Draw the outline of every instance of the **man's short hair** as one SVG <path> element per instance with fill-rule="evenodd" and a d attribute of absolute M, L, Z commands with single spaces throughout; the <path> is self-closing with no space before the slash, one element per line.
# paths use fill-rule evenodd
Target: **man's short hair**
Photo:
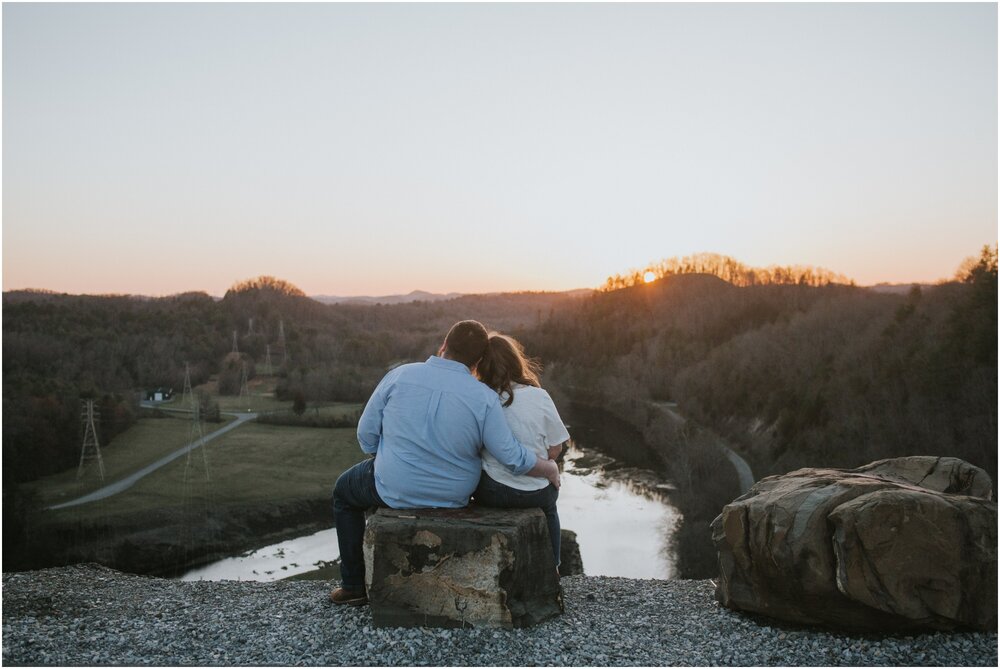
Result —
<path fill-rule="evenodd" d="M 487 330 L 480 322 L 473 320 L 465 320 L 457 323 L 450 329 L 445 340 L 445 345 L 447 357 L 462 363 L 471 368 L 481 359 L 487 348 L 489 339 Z"/>

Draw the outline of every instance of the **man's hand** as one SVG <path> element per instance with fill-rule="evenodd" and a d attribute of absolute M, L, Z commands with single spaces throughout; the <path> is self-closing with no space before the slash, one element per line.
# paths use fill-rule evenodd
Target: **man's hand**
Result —
<path fill-rule="evenodd" d="M 554 485 L 557 489 L 560 487 L 559 470 L 557 464 L 553 461 L 536 457 L 536 462 L 534 467 L 525 474 L 536 477 L 545 478 Z"/>

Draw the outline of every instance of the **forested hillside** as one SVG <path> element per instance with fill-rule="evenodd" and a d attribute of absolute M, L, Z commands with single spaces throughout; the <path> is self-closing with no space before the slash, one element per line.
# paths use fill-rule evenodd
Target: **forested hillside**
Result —
<path fill-rule="evenodd" d="M 707 255 L 658 263 L 653 269 L 610 278 L 603 291 L 569 306 L 527 334 L 527 349 L 547 362 L 546 384 L 563 398 L 602 408 L 634 424 L 671 474 L 677 489 L 671 500 L 684 517 L 675 534 L 678 571 L 690 579 L 715 576 L 715 552 L 708 526 L 724 505 L 740 492 L 723 447 L 730 446 L 750 461 L 756 479 L 806 466 L 854 467 L 882 458 L 918 454 L 960 457 L 983 468 L 997 481 L 997 250 L 986 248 L 978 259 L 963 266 L 956 281 L 900 294 L 833 282 L 835 274 L 798 268 L 754 270 L 722 256 Z"/>
<path fill-rule="evenodd" d="M 750 460 L 757 477 L 805 466 L 852 467 L 880 458 L 913 454 L 955 455 L 984 468 L 997 480 L 997 262 L 995 249 L 985 249 L 976 262 L 968 265 L 959 280 L 898 296 L 839 284 L 812 286 L 807 283 L 735 286 L 712 275 L 672 274 L 656 281 L 598 293 L 547 321 L 530 335 L 529 348 L 549 363 L 550 379 L 572 398 L 607 407 L 647 430 L 647 438 L 668 438 L 656 402 L 677 402 L 683 415 L 729 439 Z"/>
<path fill-rule="evenodd" d="M 574 297 L 559 293 L 514 293 L 392 305 L 325 305 L 308 298 L 292 285 L 267 276 L 234 285 L 220 301 L 200 292 L 155 299 L 121 296 L 77 296 L 31 291 L 4 293 L 3 306 L 3 472 L 5 484 L 24 481 L 75 466 L 80 454 L 80 398 L 95 398 L 101 411 L 100 436 L 103 445 L 135 421 L 140 390 L 161 387 L 182 390 L 186 364 L 190 365 L 191 381 L 195 386 L 218 374 L 220 392 L 238 394 L 240 370 L 234 359 L 246 361 L 251 374 L 262 369 L 268 353 L 280 378 L 278 393 L 289 399 L 300 392 L 308 402 L 329 400 L 364 401 L 390 364 L 423 359 L 435 352 L 451 324 L 460 319 L 475 318 L 497 329 L 517 332 L 536 325 Z M 235 331 L 239 358 L 232 357 Z M 280 346 L 280 331 L 284 330 L 285 346 Z"/>
<path fill-rule="evenodd" d="M 161 386 L 181 389 L 187 363 L 195 386 L 218 374 L 223 392 L 231 385 L 233 333 L 241 358 L 259 370 L 269 351 L 280 378 L 278 393 L 287 399 L 301 392 L 307 401 L 364 401 L 387 367 L 433 354 L 451 323 L 468 317 L 523 338 L 529 351 L 547 364 L 546 382 L 569 399 L 603 407 L 634 423 L 676 468 L 693 449 L 678 450 L 676 440 L 699 441 L 704 427 L 730 440 L 751 462 L 758 476 L 806 465 L 855 466 L 880 457 L 918 453 L 960 456 L 996 475 L 997 291 L 996 251 L 988 249 L 954 282 L 897 295 L 826 281 L 832 275 L 805 271 L 760 273 L 720 256 L 701 256 L 689 262 L 664 261 L 657 266 L 660 279 L 644 285 L 633 279 L 593 294 L 515 293 L 393 305 L 323 305 L 285 282 L 267 276 L 235 285 L 220 301 L 198 292 L 157 299 L 118 296 L 74 296 L 35 292 L 5 293 L 3 307 L 3 450 L 5 482 L 22 481 L 74 466 L 80 452 L 79 399 L 94 396 L 102 409 L 103 444 L 135 420 L 138 390 Z M 676 401 L 684 427 L 661 408 Z M 708 268 L 719 276 L 686 273 Z"/>

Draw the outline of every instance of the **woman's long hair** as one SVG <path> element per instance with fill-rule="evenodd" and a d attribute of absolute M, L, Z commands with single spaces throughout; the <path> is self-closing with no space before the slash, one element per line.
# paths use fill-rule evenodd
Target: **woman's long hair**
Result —
<path fill-rule="evenodd" d="M 503 401 L 503 406 L 510 406 L 514 399 L 512 387 L 513 383 L 540 387 L 539 376 L 542 367 L 538 361 L 527 357 L 520 343 L 510 337 L 493 332 L 489 336 L 489 342 L 485 354 L 476 367 L 476 374 L 480 381 L 496 391 Z"/>

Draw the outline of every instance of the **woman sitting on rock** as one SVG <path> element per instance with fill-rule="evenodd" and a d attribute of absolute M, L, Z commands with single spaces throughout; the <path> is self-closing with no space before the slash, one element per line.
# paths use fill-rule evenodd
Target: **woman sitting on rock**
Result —
<path fill-rule="evenodd" d="M 499 394 L 505 418 L 516 439 L 540 458 L 557 459 L 569 435 L 549 394 L 540 387 L 538 374 L 540 370 L 539 363 L 525 356 L 522 346 L 514 339 L 494 332 L 490 334 L 487 350 L 476 368 L 476 375 L 481 381 Z M 541 508 L 546 517 L 556 566 L 560 565 L 560 523 L 556 506 L 559 490 L 546 479 L 523 475 L 515 475 L 484 449 L 482 455 L 483 470 L 479 484 L 473 495 L 476 502 L 485 506 L 508 508 Z"/>

